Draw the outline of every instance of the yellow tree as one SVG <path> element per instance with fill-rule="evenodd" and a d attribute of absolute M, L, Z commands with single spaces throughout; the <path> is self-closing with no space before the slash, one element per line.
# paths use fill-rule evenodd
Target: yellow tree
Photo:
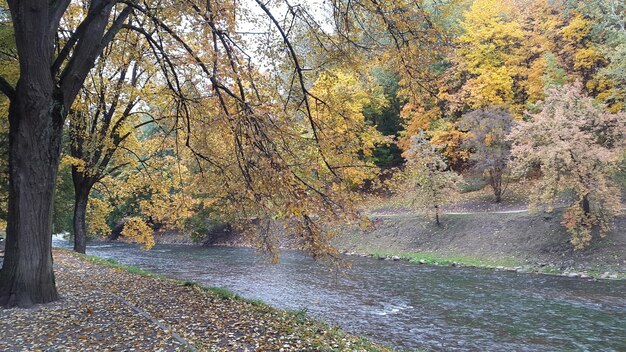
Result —
<path fill-rule="evenodd" d="M 458 194 L 458 189 L 462 178 L 449 168 L 443 155 L 437 146 L 428 141 L 426 133 L 422 132 L 411 137 L 411 146 L 405 154 L 407 161 L 406 168 L 403 173 L 398 175 L 400 182 L 399 192 L 405 192 L 412 200 L 412 206 L 434 218 L 437 225 L 440 225 L 440 215 L 442 206 L 453 202 Z"/>
<path fill-rule="evenodd" d="M 69 114 L 69 131 L 70 137 L 69 154 L 65 158 L 67 163 L 71 164 L 74 189 L 73 235 L 75 252 L 85 253 L 88 228 L 86 220 L 88 205 L 92 188 L 106 176 L 115 174 L 125 167 L 133 167 L 137 163 L 135 156 L 142 153 L 137 138 L 138 128 L 154 122 L 154 116 L 145 111 L 150 99 L 154 100 L 154 84 L 149 83 L 155 74 L 154 65 L 143 58 L 149 54 L 149 47 L 134 32 L 126 30 L 119 34 L 116 40 L 112 41 L 99 58 L 92 72 L 87 78 L 82 89 Z M 104 211 L 103 204 L 94 198 L 91 209 L 100 208 L 95 213 L 99 214 Z"/>
<path fill-rule="evenodd" d="M 464 32 L 458 39 L 459 45 L 458 56 L 456 60 L 458 74 L 462 75 L 467 77 L 459 93 L 461 104 L 467 104 L 472 110 L 489 106 L 511 106 L 517 111 L 524 102 L 519 100 L 522 94 L 515 83 L 525 75 L 523 67 L 521 45 L 525 35 L 522 26 L 513 16 L 514 3 L 510 1 L 482 0 L 475 0 L 465 14 L 461 25 Z"/>

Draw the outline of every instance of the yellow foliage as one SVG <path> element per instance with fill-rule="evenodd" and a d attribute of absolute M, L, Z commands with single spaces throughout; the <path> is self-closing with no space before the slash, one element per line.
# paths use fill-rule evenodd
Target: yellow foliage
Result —
<path fill-rule="evenodd" d="M 98 198 L 92 197 L 88 200 L 87 215 L 86 213 L 88 233 L 99 236 L 104 237 L 110 234 L 110 228 L 107 223 L 107 219 L 110 213 L 113 209 L 112 205 L 108 202 Z"/>
<path fill-rule="evenodd" d="M 468 73 L 470 77 L 461 90 L 461 96 L 465 99 L 472 109 L 495 105 L 510 105 L 514 103 L 514 81 L 516 76 L 523 73 L 520 45 L 524 39 L 525 34 L 520 23 L 512 19 L 513 9 L 511 1 L 481 0 L 475 0 L 460 25 L 464 28 L 464 34 L 459 38 L 460 48 L 457 60 L 459 69 Z"/>
<path fill-rule="evenodd" d="M 143 244 L 143 249 L 151 249 L 155 244 L 154 240 L 153 231 L 140 217 L 132 217 L 127 219 L 122 230 L 121 235 L 133 241 Z"/>

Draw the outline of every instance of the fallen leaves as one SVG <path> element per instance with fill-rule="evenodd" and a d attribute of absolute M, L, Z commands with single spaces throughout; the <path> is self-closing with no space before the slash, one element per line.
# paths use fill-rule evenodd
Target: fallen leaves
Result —
<path fill-rule="evenodd" d="M 260 304 L 237 299 L 226 299 L 197 286 L 185 286 L 174 280 L 142 276 L 89 262 L 65 251 L 55 251 L 55 269 L 58 287 L 62 300 L 30 309 L 0 310 L 0 350 L 19 351 L 55 350 L 144 351 L 183 351 L 191 349 L 206 351 L 359 351 L 384 349 L 322 323 L 314 321 L 293 312 L 282 311 Z"/>

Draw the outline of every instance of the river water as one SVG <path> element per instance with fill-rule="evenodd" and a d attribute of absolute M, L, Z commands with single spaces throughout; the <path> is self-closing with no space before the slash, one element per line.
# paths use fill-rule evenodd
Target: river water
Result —
<path fill-rule="evenodd" d="M 288 251 L 282 253 L 280 265 L 267 265 L 252 250 L 237 248 L 206 248 L 171 245 L 158 245 L 148 252 L 133 245 L 112 243 L 88 245 L 87 253 L 105 258 L 112 258 L 124 264 L 136 266 L 157 273 L 210 286 L 223 286 L 247 298 L 260 299 L 273 306 L 286 309 L 306 309 L 308 315 L 339 325 L 345 330 L 400 349 L 420 349 L 440 351 L 626 351 L 626 281 L 604 281 L 592 282 L 578 279 L 467 268 L 422 266 L 356 257 L 350 259 L 353 267 L 338 272 L 316 262 L 298 252 Z M 66 247 L 68 243 L 56 239 L 54 245 Z"/>

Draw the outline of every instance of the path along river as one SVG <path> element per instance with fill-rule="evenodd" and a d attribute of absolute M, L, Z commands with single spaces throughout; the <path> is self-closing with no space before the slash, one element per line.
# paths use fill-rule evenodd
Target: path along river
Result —
<path fill-rule="evenodd" d="M 338 272 L 313 261 L 299 252 L 287 251 L 282 253 L 280 265 L 267 265 L 252 250 L 237 248 L 207 248 L 171 245 L 158 245 L 148 252 L 131 245 L 118 243 L 89 245 L 86 253 L 106 258 L 112 258 L 124 264 L 136 266 L 157 273 L 210 286 L 223 286 L 247 298 L 260 299 L 273 306 L 286 309 L 306 309 L 309 315 L 338 325 L 348 331 L 400 349 L 420 349 L 440 351 L 626 351 L 626 281 L 602 281 L 594 282 L 571 278 L 467 268 L 420 266 L 402 262 L 379 261 L 369 258 L 351 257 L 352 267 Z M 54 246 L 68 247 L 67 242 L 55 238 Z"/>

